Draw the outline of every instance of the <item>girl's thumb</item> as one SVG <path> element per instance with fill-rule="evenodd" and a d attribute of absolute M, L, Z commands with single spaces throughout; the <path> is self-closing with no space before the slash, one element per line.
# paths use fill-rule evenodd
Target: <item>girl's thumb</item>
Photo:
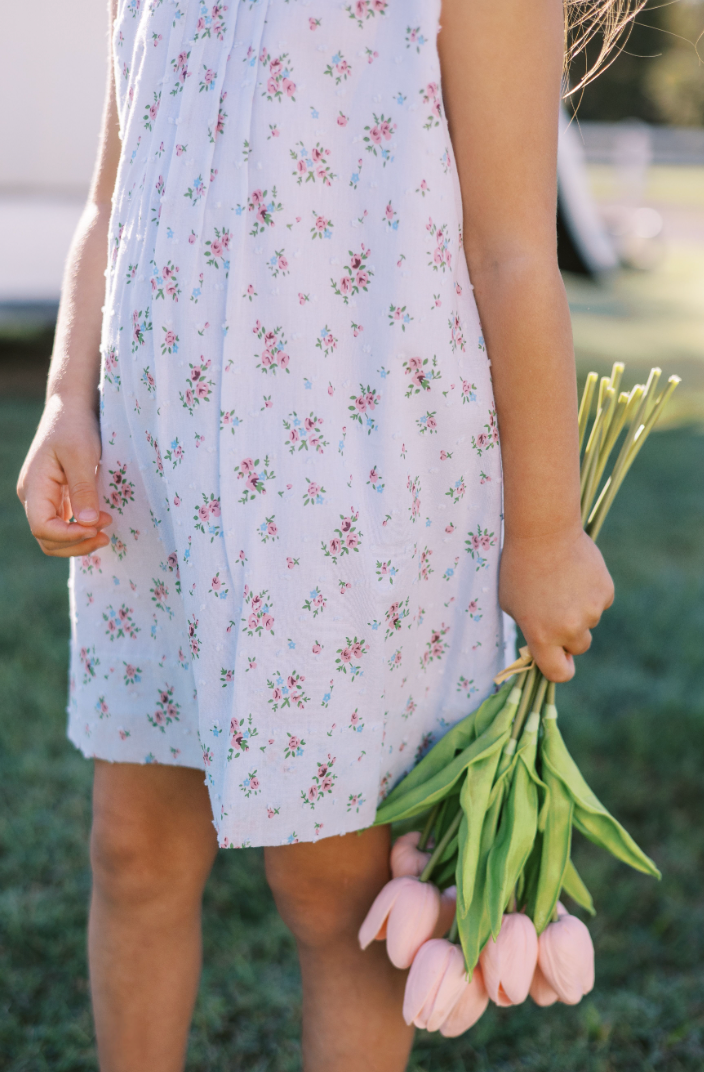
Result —
<path fill-rule="evenodd" d="M 95 467 L 91 467 L 86 461 L 76 461 L 69 465 L 66 471 L 70 502 L 73 515 L 80 524 L 91 526 L 98 522 L 100 514 Z"/>

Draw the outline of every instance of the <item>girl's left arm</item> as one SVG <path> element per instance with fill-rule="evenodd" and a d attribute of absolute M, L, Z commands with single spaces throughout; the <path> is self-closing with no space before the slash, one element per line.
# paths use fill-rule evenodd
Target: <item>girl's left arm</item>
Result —
<path fill-rule="evenodd" d="M 444 101 L 461 185 L 465 252 L 491 363 L 501 441 L 504 478 L 505 539 L 501 563 L 499 596 L 503 608 L 516 619 L 541 670 L 554 681 L 568 680 L 574 673 L 573 655 L 586 651 L 591 641 L 590 630 L 613 600 L 613 586 L 602 556 L 581 526 L 576 380 L 569 311 L 556 255 L 556 175 L 558 116 L 563 68 L 564 30 L 562 0 L 443 0 L 438 42 Z"/>

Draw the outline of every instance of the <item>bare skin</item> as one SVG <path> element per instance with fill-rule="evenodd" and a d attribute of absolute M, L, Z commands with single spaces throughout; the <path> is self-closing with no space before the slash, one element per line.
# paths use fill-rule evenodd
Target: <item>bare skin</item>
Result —
<path fill-rule="evenodd" d="M 613 599 L 613 586 L 600 554 L 580 524 L 575 377 L 568 307 L 557 266 L 555 225 L 557 113 L 562 65 L 562 0 L 503 0 L 443 0 L 439 47 L 445 105 L 459 173 L 463 204 L 465 251 L 491 359 L 502 445 L 505 497 L 505 536 L 500 575 L 500 602 L 519 624 L 540 669 L 553 681 L 567 681 L 574 673 L 574 656 L 590 647 L 590 632 Z M 96 762 L 93 850 L 94 887 L 90 926 L 91 980 L 101 1072 L 176 1072 L 183 1068 L 186 1039 L 200 971 L 200 908 L 202 891 L 216 851 L 210 807 L 200 771 Z M 305 1072 L 403 1072 L 413 1036 L 400 1017 L 404 975 L 391 967 L 380 943 L 360 954 L 355 933 L 371 901 L 388 877 L 388 832 L 379 828 L 362 834 L 266 850 L 267 875 L 279 909 L 297 939 L 303 977 L 303 1044 Z M 88 554 L 109 543 L 110 515 L 100 509 L 95 478 L 101 452 L 96 400 L 109 214 L 120 152 L 114 92 L 110 79 L 99 155 L 90 197 L 69 255 L 44 413 L 17 485 L 32 531 L 44 553 L 57 557 Z"/>
<path fill-rule="evenodd" d="M 111 1072 L 175 1072 L 183 1067 L 189 1026 L 198 986 L 201 958 L 201 895 L 218 847 L 202 772 L 186 768 L 112 764 L 97 760 L 95 766 L 91 855 L 93 882 L 89 929 L 90 974 L 101 1071 Z M 318 842 L 265 849 L 266 874 L 282 917 L 297 940 L 303 983 L 304 1024 L 302 1041 L 305 1070 L 333 1069 L 337 1072 L 400 1072 L 405 1068 L 413 1036 L 399 1014 L 406 974 L 391 966 L 381 942 L 362 954 L 357 941 L 358 929 L 376 893 L 389 878 L 389 832 L 385 827 Z"/>

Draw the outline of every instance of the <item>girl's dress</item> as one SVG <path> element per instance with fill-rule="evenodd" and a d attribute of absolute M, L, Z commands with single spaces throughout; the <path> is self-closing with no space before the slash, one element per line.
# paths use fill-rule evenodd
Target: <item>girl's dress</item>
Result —
<path fill-rule="evenodd" d="M 221 847 L 308 841 L 369 826 L 379 800 L 453 724 L 484 699 L 503 660 L 503 629 L 497 598 L 502 496 L 499 446 L 490 371 L 462 246 L 462 208 L 458 177 L 442 103 L 437 46 L 440 0 L 208 0 L 121 0 L 114 30 L 114 64 L 123 152 L 113 202 L 102 350 L 102 496 L 113 517 L 110 547 L 73 563 L 70 738 L 87 755 L 115 761 L 182 765 L 204 769 Z"/>

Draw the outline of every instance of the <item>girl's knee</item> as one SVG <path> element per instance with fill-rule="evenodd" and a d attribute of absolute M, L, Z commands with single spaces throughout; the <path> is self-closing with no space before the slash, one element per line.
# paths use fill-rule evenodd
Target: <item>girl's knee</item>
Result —
<path fill-rule="evenodd" d="M 281 917 L 300 943 L 311 946 L 323 946 L 354 937 L 374 898 L 388 878 L 388 839 L 378 831 L 367 831 L 358 842 L 356 834 L 341 838 L 331 838 L 321 843 L 268 849 L 265 854 L 267 878 Z"/>
<path fill-rule="evenodd" d="M 167 899 L 171 902 L 200 895 L 217 850 L 210 813 L 199 815 L 197 807 L 185 807 L 182 815 L 178 806 L 168 807 L 161 793 L 161 785 L 147 786 L 148 792 L 144 792 L 143 778 L 129 780 L 129 771 L 101 771 L 96 783 L 90 851 L 94 885 L 97 892 L 106 900 L 133 905 Z"/>

